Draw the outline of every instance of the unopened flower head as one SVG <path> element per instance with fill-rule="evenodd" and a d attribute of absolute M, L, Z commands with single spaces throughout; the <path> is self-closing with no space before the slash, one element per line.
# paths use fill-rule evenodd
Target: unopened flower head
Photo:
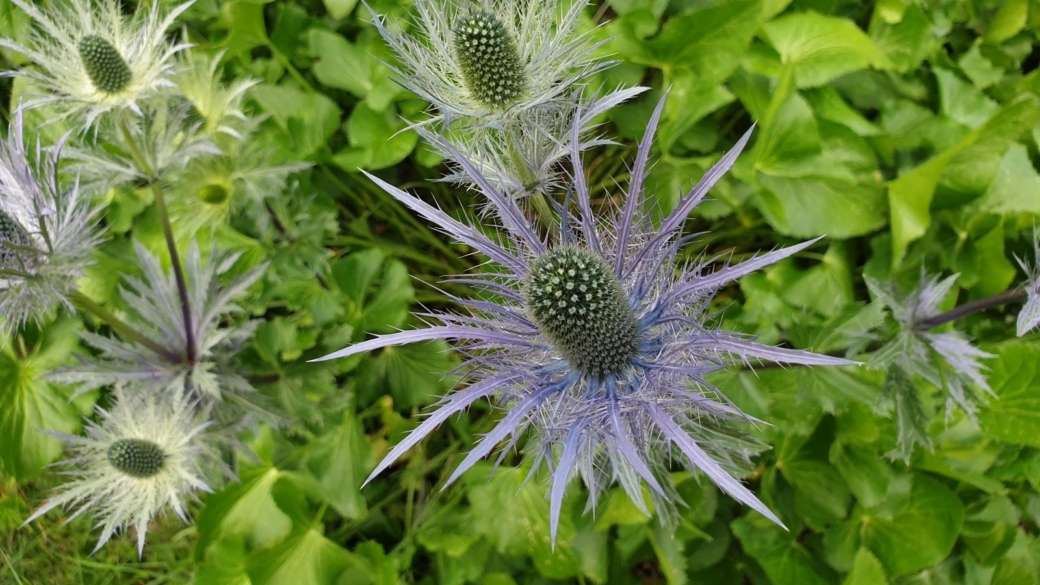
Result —
<path fill-rule="evenodd" d="M 197 120 L 201 122 L 200 134 L 223 133 L 243 141 L 251 126 L 249 117 L 243 112 L 244 93 L 259 82 L 252 80 L 236 80 L 226 84 L 221 78 L 220 67 L 223 52 L 211 57 L 195 50 L 182 52 L 178 60 L 177 72 L 174 78 L 177 94 L 187 101 L 192 115 L 191 121 Z"/>
<path fill-rule="evenodd" d="M 938 276 L 929 278 L 922 273 L 919 286 L 909 293 L 903 294 L 868 277 L 864 279 L 873 294 L 890 310 L 898 325 L 898 330 L 892 340 L 874 354 L 870 365 L 882 367 L 895 366 L 901 368 L 907 375 L 921 377 L 937 388 L 945 390 L 947 394 L 947 416 L 951 415 L 956 405 L 970 417 L 975 417 L 975 403 L 981 398 L 975 388 L 992 395 L 983 373 L 985 366 L 978 360 L 996 357 L 973 346 L 969 338 L 959 331 L 931 332 L 926 320 L 940 314 L 940 305 L 955 283 L 959 275 L 953 275 L 940 281 Z"/>
<path fill-rule="evenodd" d="M 1027 299 L 1018 316 L 1017 323 L 1017 336 L 1021 337 L 1031 330 L 1040 325 L 1040 231 L 1034 228 L 1033 240 L 1034 244 L 1034 258 L 1031 264 L 1020 258 L 1016 258 L 1022 268 L 1026 272 L 1028 280 L 1025 285 Z"/>
<path fill-rule="evenodd" d="M 242 140 L 226 136 L 221 138 L 222 150 L 221 154 L 206 154 L 195 157 L 186 167 L 170 174 L 170 211 L 175 231 L 189 235 L 206 226 L 213 227 L 224 225 L 231 213 L 245 213 L 262 233 L 270 224 L 270 214 L 263 203 L 270 197 L 276 197 L 284 191 L 289 176 L 310 166 L 305 163 L 275 164 L 271 162 L 271 149 L 267 144 L 251 138 L 251 125 L 240 125 Z"/>
<path fill-rule="evenodd" d="M 383 336 L 351 346 L 322 358 L 343 357 L 383 347 L 431 339 L 463 340 L 469 385 L 445 398 L 424 422 L 389 453 L 371 475 L 378 475 L 446 419 L 485 397 L 504 407 L 505 416 L 469 453 L 447 481 L 451 483 L 504 440 L 513 445 L 527 428 L 534 431 L 534 469 L 546 462 L 551 470 L 550 527 L 555 539 L 565 487 L 575 473 L 588 485 L 592 507 L 599 493 L 613 482 L 620 482 L 636 506 L 643 507 L 643 481 L 649 486 L 664 520 L 675 495 L 666 478 L 670 456 L 675 453 L 733 497 L 778 523 L 779 519 L 733 476 L 751 454 L 739 441 L 739 425 L 750 420 L 704 379 L 706 374 L 734 362 L 768 361 L 820 365 L 847 365 L 845 360 L 759 344 L 741 335 L 711 328 L 707 305 L 717 290 L 738 278 L 804 249 L 810 242 L 771 252 L 733 266 L 714 259 L 687 268 L 678 260 L 686 217 L 732 164 L 750 136 L 746 135 L 656 227 L 647 211 L 645 185 L 652 137 L 661 113 L 662 101 L 640 146 L 623 206 L 604 225 L 593 213 L 576 142 L 578 130 L 572 131 L 573 199 L 579 213 L 572 217 L 569 202 L 560 207 L 559 239 L 547 241 L 540 236 L 511 197 L 480 176 L 478 169 L 460 157 L 460 162 L 478 184 L 506 234 L 502 241 L 456 220 L 422 200 L 373 177 L 384 190 L 452 236 L 486 255 L 498 269 L 453 281 L 485 288 L 500 301 L 456 299 L 470 314 L 432 313 L 441 325 Z"/>
<path fill-rule="evenodd" d="M 164 35 L 178 15 L 188 8 L 190 2 L 179 6 L 164 16 L 158 0 L 144 1 L 133 15 L 125 15 L 118 0 L 56 0 L 51 8 L 23 0 L 11 0 L 33 20 L 34 28 L 24 45 L 9 39 L 0 39 L 0 46 L 22 53 L 33 62 L 31 67 L 12 73 L 28 78 L 35 83 L 38 94 L 25 103 L 26 107 L 51 106 L 64 117 L 80 117 L 83 125 L 88 128 L 105 112 L 125 109 L 139 111 L 139 103 L 172 85 L 173 56 L 188 45 L 168 43 Z"/>
<path fill-rule="evenodd" d="M 508 119 L 518 117 L 531 108 L 570 102 L 574 85 L 610 64 L 592 55 L 599 45 L 575 30 L 586 2 L 578 1 L 565 8 L 554 0 L 451 0 L 447 2 L 421 0 L 415 4 L 418 12 L 414 36 L 389 28 L 380 16 L 372 14 L 381 34 L 398 56 L 399 65 L 393 68 L 398 82 L 433 105 L 439 118 L 448 121 L 457 116 L 471 119 L 466 123 L 497 125 Z"/>
<path fill-rule="evenodd" d="M 271 419 L 258 405 L 259 397 L 252 385 L 234 366 L 235 358 L 252 335 L 255 323 L 242 320 L 238 325 L 223 322 L 241 312 L 235 301 L 263 274 L 263 266 L 253 270 L 225 285 L 220 284 L 219 276 L 230 271 L 240 255 L 214 252 L 204 266 L 198 246 L 193 243 L 184 258 L 191 326 L 185 324 L 179 292 L 174 275 L 165 273 L 158 259 L 138 243 L 134 244 L 141 273 L 141 278 L 128 276 L 120 293 L 128 308 L 126 321 L 151 342 L 145 344 L 139 339 L 103 336 L 88 332 L 81 333 L 86 342 L 98 351 L 98 357 L 83 357 L 80 364 L 53 374 L 52 378 L 58 381 L 78 384 L 77 394 L 112 384 L 131 383 L 157 394 L 186 391 L 207 406 L 213 406 L 213 417 L 221 424 L 248 415 Z"/>
<path fill-rule="evenodd" d="M 114 403 L 109 410 L 96 407 L 99 422 L 89 421 L 84 436 L 56 435 L 69 444 L 73 457 L 64 462 L 72 479 L 27 520 L 27 524 L 56 508 L 74 508 L 69 521 L 90 510 L 102 532 L 94 551 L 99 549 L 117 532 L 133 527 L 137 536 L 138 550 L 142 554 L 149 522 L 169 508 L 187 523 L 185 502 L 199 491 L 211 491 L 203 478 L 203 470 L 217 458 L 203 444 L 201 435 L 207 425 L 195 410 L 193 403 L 181 392 L 163 393 L 145 392 L 117 385 L 114 395 Z"/>
<path fill-rule="evenodd" d="M 76 282 L 90 261 L 90 256 L 99 241 L 95 225 L 95 213 L 88 198 L 82 194 L 78 182 L 62 187 L 59 183 L 57 169 L 60 145 L 48 152 L 38 145 L 33 153 L 27 152 L 23 137 L 22 115 L 20 110 L 15 113 L 7 140 L 0 140 L 0 334 L 5 335 L 31 318 L 39 319 L 60 305 L 69 305 L 68 296 L 76 290 Z"/>

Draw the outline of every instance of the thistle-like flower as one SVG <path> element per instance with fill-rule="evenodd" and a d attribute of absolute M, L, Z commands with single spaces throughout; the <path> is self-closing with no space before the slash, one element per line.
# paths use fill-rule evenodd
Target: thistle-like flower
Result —
<path fill-rule="evenodd" d="M 139 244 L 134 244 L 142 277 L 126 276 L 120 291 L 128 309 L 126 322 L 143 337 L 107 337 L 88 332 L 82 332 L 83 339 L 98 351 L 99 357 L 81 357 L 81 364 L 51 374 L 56 381 L 78 384 L 77 394 L 112 384 L 132 383 L 146 391 L 157 394 L 186 391 L 207 406 L 213 405 L 213 416 L 221 423 L 230 423 L 240 415 L 267 415 L 258 405 L 259 396 L 247 378 L 235 369 L 235 358 L 252 335 L 256 323 L 247 321 L 232 325 L 222 322 L 242 311 L 234 302 L 262 275 L 265 266 L 258 267 L 223 287 L 218 276 L 230 270 L 241 255 L 213 252 L 207 265 L 203 266 L 198 246 L 193 242 L 184 258 L 191 323 L 185 324 L 179 290 L 174 276 L 165 273 L 158 259 Z"/>
<path fill-rule="evenodd" d="M 38 94 L 25 103 L 25 107 L 53 106 L 62 118 L 82 116 L 83 127 L 91 127 L 100 115 L 110 111 L 127 109 L 140 112 L 138 103 L 172 85 L 173 56 L 188 45 L 168 43 L 165 38 L 166 31 L 191 2 L 180 5 L 164 16 L 157 0 L 142 3 L 132 16 L 124 15 L 119 0 L 58 0 L 51 9 L 23 0 L 11 0 L 33 20 L 35 25 L 25 45 L 9 39 L 0 39 L 1 46 L 23 54 L 34 63 L 33 67 L 9 73 L 26 77 L 35 83 Z"/>
<path fill-rule="evenodd" d="M 574 85 L 610 64 L 592 55 L 601 43 L 590 43 L 586 35 L 574 32 L 586 2 L 579 1 L 564 9 L 555 0 L 486 0 L 479 3 L 462 0 L 443 2 L 420 0 L 417 4 L 416 35 L 408 35 L 388 27 L 381 17 L 373 12 L 373 19 L 380 33 L 399 57 L 400 65 L 392 68 L 399 83 L 433 105 L 437 112 L 435 119 L 449 121 L 458 116 L 470 119 L 469 125 L 501 125 L 505 120 L 519 118 L 529 109 L 572 101 Z"/>
<path fill-rule="evenodd" d="M 110 411 L 96 407 L 99 422 L 89 421 L 84 436 L 55 435 L 70 444 L 73 457 L 62 463 L 71 469 L 63 473 L 73 478 L 27 520 L 27 524 L 58 507 L 75 509 L 68 521 L 89 510 L 97 517 L 101 535 L 94 551 L 98 550 L 118 531 L 133 527 L 137 536 L 139 555 L 142 554 L 149 522 L 168 507 L 187 523 L 185 502 L 199 491 L 211 491 L 203 479 L 202 469 L 215 460 L 200 438 L 207 425 L 195 411 L 195 405 L 182 392 L 162 393 L 136 391 L 117 386 Z"/>
<path fill-rule="evenodd" d="M 645 512 L 641 483 L 646 482 L 660 512 L 667 513 L 675 495 L 665 475 L 673 453 L 707 476 L 725 492 L 779 524 L 779 519 L 733 476 L 750 453 L 739 440 L 738 424 L 751 420 L 705 380 L 703 375 L 735 362 L 767 361 L 816 365 L 849 365 L 846 360 L 759 344 L 741 335 L 711 328 L 708 303 L 718 289 L 734 280 L 806 248 L 810 242 L 774 251 L 733 266 L 711 260 L 686 268 L 676 259 L 687 239 L 682 233 L 686 217 L 734 162 L 750 133 L 722 158 L 655 228 L 646 208 L 645 184 L 651 142 L 664 102 L 660 102 L 638 151 L 624 203 L 604 226 L 594 215 L 577 148 L 579 128 L 572 129 L 573 196 L 579 213 L 572 218 L 569 202 L 560 207 L 559 240 L 545 241 L 524 216 L 513 196 L 498 189 L 461 156 L 459 162 L 480 188 L 503 229 L 503 238 L 493 238 L 378 178 L 370 177 L 391 195 L 453 237 L 488 257 L 499 269 L 453 280 L 482 288 L 499 300 L 454 299 L 471 314 L 431 313 L 442 325 L 387 335 L 350 346 L 320 359 L 343 357 L 383 347 L 431 339 L 462 340 L 469 385 L 452 393 L 375 468 L 369 481 L 449 418 L 484 397 L 501 406 L 506 414 L 464 459 L 448 480 L 450 484 L 507 438 L 514 445 L 527 428 L 534 431 L 533 470 L 546 463 L 551 470 L 550 509 L 551 536 L 555 539 L 565 488 L 572 475 L 579 475 L 589 490 L 589 507 L 595 506 L 599 492 L 616 480 Z"/>
<path fill-rule="evenodd" d="M 1040 231 L 1034 230 L 1034 259 L 1032 265 L 1020 258 L 1016 258 L 1022 268 L 1026 272 L 1028 279 L 1025 285 L 1027 299 L 1018 316 L 1017 323 L 1017 336 L 1021 337 L 1031 330 L 1040 325 Z"/>
<path fill-rule="evenodd" d="M 945 391 L 947 416 L 951 415 L 955 405 L 974 419 L 975 403 L 982 397 L 974 390 L 977 388 L 988 394 L 993 394 L 983 375 L 985 368 L 978 360 L 996 357 L 974 347 L 968 337 L 957 331 L 932 333 L 928 320 L 940 314 L 939 306 L 959 276 L 953 275 L 941 281 L 936 277 L 928 278 L 922 273 L 919 287 L 907 294 L 902 294 L 868 277 L 864 279 L 872 293 L 890 309 L 898 327 L 893 339 L 873 355 L 869 365 L 880 367 L 897 367 L 910 376 L 919 376 L 935 387 Z"/>
<path fill-rule="evenodd" d="M 78 181 L 64 189 L 59 185 L 57 169 L 61 144 L 49 151 L 37 146 L 32 156 L 27 152 L 23 137 L 22 112 L 15 111 L 7 140 L 0 140 L 0 334 L 5 336 L 31 318 L 39 319 L 60 305 L 70 306 L 69 297 L 76 289 L 76 282 L 90 261 L 90 255 L 100 241 L 95 227 L 95 213 L 88 198 L 83 195 Z"/>

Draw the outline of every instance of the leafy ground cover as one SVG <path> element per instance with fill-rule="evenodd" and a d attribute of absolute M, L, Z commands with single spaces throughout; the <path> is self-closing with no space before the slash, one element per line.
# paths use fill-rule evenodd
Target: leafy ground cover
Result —
<path fill-rule="evenodd" d="M 462 218 L 476 214 L 480 196 L 440 181 L 445 161 L 407 125 L 422 118 L 428 104 L 393 81 L 385 63 L 396 59 L 356 0 L 196 1 L 176 24 L 227 81 L 256 80 L 242 92 L 244 109 L 263 118 L 248 142 L 267 158 L 233 151 L 234 172 L 222 175 L 238 192 L 267 187 L 262 170 L 281 166 L 285 181 L 256 208 L 227 207 L 190 182 L 167 187 L 178 247 L 239 252 L 232 276 L 267 266 L 237 304 L 257 324 L 236 354 L 247 380 L 281 418 L 238 433 L 235 478 L 189 505 L 190 525 L 169 514 L 154 520 L 140 561 L 133 536 L 119 536 L 92 555 L 97 536 L 90 512 L 66 525 L 58 511 L 21 526 L 63 479 L 46 465 L 62 459 L 62 442 L 38 429 L 78 434 L 93 405 L 110 403 L 109 386 L 84 392 L 42 375 L 99 351 L 77 332 L 108 332 L 109 325 L 88 313 L 61 311 L 39 324 L 26 323 L 0 347 L 0 583 L 39 583 L 357 584 L 368 583 L 664 583 L 1029 585 L 1040 581 L 1040 351 L 1035 332 L 1016 337 L 1016 319 L 1025 295 L 938 324 L 932 333 L 966 335 L 982 352 L 982 385 L 945 361 L 905 364 L 898 312 L 932 275 L 955 278 L 934 298 L 934 315 L 1011 291 L 1028 281 L 1040 204 L 1040 51 L 1040 6 L 1027 0 L 913 2 L 616 0 L 587 6 L 580 24 L 618 64 L 594 75 L 589 87 L 648 86 L 651 90 L 607 112 L 599 131 L 619 144 L 596 146 L 584 155 L 594 210 L 613 209 L 651 113 L 667 90 L 648 188 L 654 212 L 663 215 L 755 123 L 750 147 L 697 210 L 686 231 L 707 232 L 682 251 L 691 263 L 704 255 L 740 259 L 823 235 L 813 246 L 721 290 L 711 302 L 723 326 L 767 343 L 850 357 L 866 366 L 729 368 L 708 378 L 740 409 L 759 420 L 748 432 L 765 446 L 744 482 L 787 526 L 782 529 L 676 464 L 670 474 L 685 505 L 673 527 L 643 514 L 616 485 L 586 514 L 579 482 L 571 482 L 553 547 L 545 473 L 527 482 L 523 454 L 508 450 L 498 471 L 482 462 L 447 489 L 441 489 L 464 454 L 502 416 L 484 402 L 449 420 L 384 474 L 362 487 L 370 471 L 456 383 L 459 358 L 442 342 L 416 343 L 334 361 L 307 362 L 351 343 L 421 325 L 413 310 L 458 308 L 446 294 L 470 295 L 462 284 L 439 284 L 443 276 L 476 269 L 483 260 L 434 229 L 358 172 L 361 168 Z M 92 300 L 127 313 L 120 274 L 136 264 L 135 240 L 167 262 L 161 216 L 149 186 L 130 181 L 100 194 L 105 238 L 80 284 Z M 26 39 L 32 23 L 17 6 L 0 4 L 1 35 Z M 26 89 L 24 78 L 1 78 L 0 110 L 6 123 Z M 370 3 L 371 10 L 406 26 L 415 7 L 387 0 Z M 51 143 L 69 129 L 29 111 L 25 124 Z M 25 55 L 0 47 L 0 70 L 27 66 Z M 967 393 L 950 406 L 951 387 Z"/>

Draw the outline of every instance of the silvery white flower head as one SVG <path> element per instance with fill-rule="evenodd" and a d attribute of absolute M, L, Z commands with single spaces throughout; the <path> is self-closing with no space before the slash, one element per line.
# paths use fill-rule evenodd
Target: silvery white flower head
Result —
<path fill-rule="evenodd" d="M 243 103 L 245 92 L 260 82 L 250 79 L 240 79 L 224 84 L 219 70 L 223 52 L 210 56 L 195 50 L 180 52 L 174 80 L 176 93 L 189 103 L 191 116 L 201 122 L 199 133 L 205 135 L 221 133 L 243 141 L 252 129 L 250 117 L 244 113 Z"/>
<path fill-rule="evenodd" d="M 717 290 L 741 277 L 806 248 L 812 241 L 771 252 L 735 265 L 710 260 L 686 267 L 677 258 L 688 238 L 682 234 L 686 218 L 733 163 L 751 134 L 746 134 L 656 226 L 646 208 L 645 182 L 652 139 L 664 102 L 657 106 L 637 155 L 623 206 L 602 223 L 593 213 L 580 157 L 575 149 L 577 128 L 572 132 L 573 196 L 578 212 L 573 218 L 568 203 L 560 207 L 559 239 L 544 240 L 519 209 L 516 199 L 482 178 L 477 168 L 460 159 L 489 202 L 504 232 L 498 239 L 375 177 L 369 176 L 391 195 L 454 238 L 487 256 L 496 268 L 452 281 L 482 288 L 498 300 L 453 299 L 469 310 L 469 314 L 425 313 L 442 324 L 386 335 L 348 347 L 320 359 L 339 358 L 389 346 L 434 339 L 461 340 L 469 386 L 454 391 L 374 469 L 369 481 L 454 414 L 487 397 L 502 407 L 505 415 L 477 444 L 448 479 L 448 485 L 504 441 L 513 446 L 527 428 L 534 432 L 533 471 L 546 463 L 551 470 L 550 533 L 555 540 L 565 488 L 573 475 L 579 475 L 589 490 L 589 506 L 594 508 L 599 492 L 617 481 L 644 512 L 643 481 L 648 485 L 659 510 L 667 513 L 674 495 L 666 473 L 673 454 L 706 476 L 728 494 L 779 524 L 779 519 L 733 475 L 747 455 L 728 429 L 750 420 L 703 377 L 731 363 L 767 361 L 814 365 L 849 365 L 846 360 L 760 344 L 742 335 L 713 328 L 707 305 Z"/>
<path fill-rule="evenodd" d="M 1028 279 L 1025 285 L 1027 299 L 1017 318 L 1017 336 L 1021 337 L 1031 330 L 1040 325 L 1040 232 L 1034 227 L 1034 259 L 1032 265 L 1020 258 L 1016 258 L 1022 268 L 1026 272 Z"/>
<path fill-rule="evenodd" d="M 201 435 L 208 425 L 197 413 L 192 401 L 180 392 L 162 393 L 148 392 L 116 386 L 110 410 L 95 406 L 98 422 L 88 420 L 84 436 L 54 434 L 68 443 L 73 457 L 61 463 L 71 469 L 62 473 L 73 478 L 26 520 L 27 524 L 56 508 L 74 508 L 67 522 L 90 510 L 102 532 L 94 551 L 99 550 L 117 532 L 133 527 L 136 533 L 139 555 L 143 553 L 148 523 L 169 508 L 187 523 L 185 503 L 199 491 L 211 491 L 204 480 L 202 471 L 215 457 L 205 446 Z"/>
<path fill-rule="evenodd" d="M 76 282 L 90 263 L 90 256 L 100 240 L 96 229 L 95 211 L 81 190 L 78 181 L 63 188 L 59 183 L 57 167 L 62 143 L 51 150 L 43 150 L 38 142 L 34 153 L 27 152 L 23 137 L 22 111 L 18 110 L 14 115 L 7 140 L 0 140 L 0 334 L 5 336 L 31 318 L 40 319 L 59 305 L 70 306 L 68 298 L 77 288 Z"/>
<path fill-rule="evenodd" d="M 478 168 L 482 176 L 501 190 L 521 194 L 536 192 L 548 193 L 562 188 L 566 179 L 560 165 L 570 154 L 569 130 L 577 123 L 582 130 L 578 150 L 583 152 L 590 148 L 614 143 L 598 137 L 587 137 L 586 133 L 594 128 L 596 117 L 613 107 L 645 91 L 648 88 L 638 87 L 616 91 L 605 96 L 586 99 L 580 97 L 581 90 L 576 90 L 571 105 L 538 107 L 528 110 L 524 116 L 502 127 L 455 125 L 449 128 L 437 128 L 427 125 L 417 125 L 416 129 L 435 151 L 451 163 L 451 170 L 443 180 L 475 188 L 474 180 L 457 161 L 462 157 Z M 574 119 L 580 111 L 580 119 Z"/>
<path fill-rule="evenodd" d="M 200 134 L 201 124 L 192 113 L 192 105 L 181 100 L 157 99 L 142 105 L 141 115 L 120 112 L 107 117 L 99 124 L 96 136 L 86 137 L 78 143 L 70 146 L 67 157 L 72 161 L 70 169 L 78 173 L 86 185 L 101 190 L 129 184 L 146 185 L 156 181 L 169 181 L 171 172 L 183 169 L 195 158 L 222 154 L 221 150 L 214 144 L 210 136 Z M 99 148 L 99 143 L 106 147 Z"/>
<path fill-rule="evenodd" d="M 611 64 L 593 55 L 602 42 L 591 42 L 587 35 L 575 31 L 586 2 L 580 0 L 565 6 L 555 0 L 418 0 L 416 6 L 415 35 L 406 34 L 387 25 L 379 15 L 372 13 L 374 22 L 382 36 L 398 56 L 399 66 L 390 66 L 400 84 L 431 104 L 436 111 L 434 119 L 450 122 L 456 118 L 465 118 L 467 125 L 500 125 L 505 121 L 521 117 L 530 109 L 568 102 L 573 98 L 571 90 L 580 81 Z"/>
<path fill-rule="evenodd" d="M 938 276 L 927 278 L 922 271 L 919 287 L 907 294 L 901 294 L 892 287 L 888 287 L 869 277 L 864 279 L 871 291 L 892 313 L 898 328 L 894 338 L 872 356 L 869 366 L 888 367 L 894 365 L 910 376 L 919 376 L 935 387 L 946 391 L 946 414 L 951 417 L 955 405 L 973 420 L 976 411 L 975 404 L 981 397 L 976 388 L 993 395 L 983 374 L 986 367 L 978 360 L 995 357 L 990 353 L 977 349 L 966 335 L 957 331 L 933 333 L 927 323 L 928 319 L 940 314 L 939 306 L 954 285 L 959 275 L 953 275 L 940 281 Z"/>
<path fill-rule="evenodd" d="M 168 43 L 164 35 L 176 18 L 190 6 L 191 2 L 180 5 L 164 16 L 159 0 L 144 0 L 133 15 L 125 15 L 119 0 L 55 0 L 47 9 L 41 3 L 11 0 L 33 20 L 34 27 L 24 45 L 9 39 L 0 39 L 0 46 L 19 52 L 33 62 L 32 67 L 8 74 L 25 77 L 34 82 L 39 93 L 25 103 L 25 107 L 52 106 L 61 118 L 80 118 L 83 126 L 88 129 L 104 113 L 120 110 L 140 111 L 140 102 L 170 87 L 175 54 L 188 45 Z"/>
<path fill-rule="evenodd" d="M 258 267 L 225 285 L 218 278 L 231 269 L 240 255 L 214 251 L 204 266 L 198 246 L 193 242 L 184 258 L 191 326 L 185 325 L 179 292 L 174 275 L 164 272 L 159 259 L 135 241 L 135 250 L 142 277 L 126 276 L 120 293 L 128 309 L 125 321 L 153 343 L 116 336 L 108 337 L 88 332 L 81 333 L 85 341 L 99 352 L 97 357 L 81 357 L 81 363 L 52 374 L 51 378 L 61 382 L 78 384 L 76 395 L 111 384 L 130 383 L 156 394 L 186 391 L 207 406 L 213 406 L 213 415 L 222 425 L 241 415 L 266 415 L 259 405 L 260 397 L 246 377 L 235 368 L 235 358 L 252 336 L 256 322 L 246 321 L 234 325 L 223 323 L 242 311 L 235 303 L 263 273 L 265 266 Z"/>

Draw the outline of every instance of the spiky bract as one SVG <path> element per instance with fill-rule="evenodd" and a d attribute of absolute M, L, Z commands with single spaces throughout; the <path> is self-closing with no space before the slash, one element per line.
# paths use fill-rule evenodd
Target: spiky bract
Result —
<path fill-rule="evenodd" d="M 500 125 L 508 119 L 523 117 L 527 110 L 547 105 L 561 107 L 575 99 L 574 85 L 610 64 L 592 55 L 601 43 L 590 42 L 586 35 L 575 31 L 585 2 L 577 1 L 564 8 L 554 0 L 489 0 L 478 5 L 465 0 L 439 1 L 421 0 L 415 4 L 418 14 L 413 35 L 389 28 L 380 16 L 372 13 L 380 33 L 397 55 L 399 63 L 392 67 L 398 82 L 430 103 L 436 111 L 435 119 L 467 118 L 466 125 Z M 467 47 L 459 43 L 476 43 Z M 492 47 L 481 51 L 477 47 Z"/>
<path fill-rule="evenodd" d="M 7 140 L 0 140 L 0 337 L 4 337 L 30 319 L 41 319 L 59 305 L 70 306 L 68 298 L 76 289 L 76 282 L 90 262 L 90 255 L 100 241 L 95 224 L 95 212 L 77 182 L 62 189 L 58 184 L 57 167 L 61 145 L 47 151 L 38 145 L 32 153 L 28 152 L 24 143 L 22 114 L 20 110 L 15 112 Z"/>
<path fill-rule="evenodd" d="M 133 15 L 125 15 L 119 0 L 56 0 L 49 8 L 41 3 L 11 0 L 32 19 L 34 26 L 25 44 L 0 37 L 0 46 L 22 53 L 32 62 L 32 66 L 7 74 L 24 76 L 33 82 L 35 93 L 23 106 L 27 107 L 50 106 L 61 118 L 79 118 L 84 127 L 91 127 L 99 116 L 111 111 L 128 109 L 138 112 L 141 101 L 156 95 L 172 85 L 173 56 L 188 45 L 168 43 L 164 35 L 178 15 L 188 8 L 190 2 L 180 5 L 163 16 L 160 1 L 143 1 Z"/>
<path fill-rule="evenodd" d="M 165 273 L 158 258 L 140 244 L 134 243 L 141 277 L 127 276 L 120 293 L 127 307 L 127 322 L 142 335 L 170 351 L 161 355 L 138 340 L 121 337 L 108 337 L 85 331 L 80 334 L 99 354 L 95 357 L 81 357 L 81 363 L 52 374 L 52 379 L 78 385 L 77 394 L 112 384 L 135 383 L 147 391 L 159 394 L 186 391 L 212 410 L 212 417 L 223 425 L 242 419 L 242 424 L 254 423 L 257 418 L 274 422 L 278 418 L 260 408 L 261 398 L 244 375 L 234 367 L 235 358 L 252 335 L 256 323 L 243 318 L 236 302 L 262 274 L 265 266 L 258 267 L 224 285 L 218 278 L 232 269 L 241 254 L 224 254 L 214 251 L 204 266 L 197 244 L 192 243 L 183 259 L 188 289 L 191 323 L 190 333 L 196 353 L 193 361 L 187 358 L 188 334 L 182 315 L 180 295 L 174 275 Z"/>
<path fill-rule="evenodd" d="M 189 103 L 189 123 L 200 122 L 200 133 L 205 135 L 221 133 L 240 140 L 244 139 L 252 129 L 252 122 L 243 110 L 243 102 L 246 92 L 259 81 L 248 79 L 239 79 L 229 83 L 224 83 L 221 77 L 220 65 L 223 53 L 210 56 L 193 49 L 179 54 L 177 72 L 173 80 L 176 85 L 177 94 Z"/>
<path fill-rule="evenodd" d="M 56 508 L 75 508 L 68 521 L 90 510 L 102 531 L 94 551 L 99 549 L 117 532 L 133 527 L 137 536 L 139 555 L 143 550 L 148 524 L 168 507 L 186 522 L 185 501 L 200 491 L 210 491 L 201 471 L 216 459 L 201 439 L 207 425 L 196 410 L 196 404 L 179 392 L 156 393 L 127 388 L 116 386 L 113 405 L 107 410 L 97 407 L 98 422 L 88 421 L 85 436 L 57 435 L 69 444 L 73 456 L 64 462 L 72 479 L 27 520 L 26 524 Z"/>
<path fill-rule="evenodd" d="M 934 386 L 946 392 L 948 417 L 956 405 L 973 419 L 976 409 L 975 405 L 982 397 L 976 388 L 987 394 L 993 394 L 983 375 L 985 368 L 979 359 L 996 357 L 974 347 L 968 337 L 959 331 L 931 332 L 924 322 L 940 313 L 939 307 L 959 276 L 953 275 L 940 281 L 938 277 L 926 278 L 922 272 L 919 286 L 909 293 L 903 294 L 869 277 L 865 277 L 866 284 L 878 299 L 890 309 L 899 327 L 894 337 L 871 358 L 871 366 L 900 368 L 909 376 L 919 376 Z"/>
<path fill-rule="evenodd" d="M 715 258 L 687 269 L 678 259 L 686 217 L 732 164 L 748 139 L 747 134 L 656 227 L 646 208 L 645 182 L 652 139 L 664 102 L 660 102 L 640 147 L 622 209 L 615 211 L 605 229 L 593 212 L 578 149 L 578 127 L 571 133 L 572 193 L 579 213 L 572 217 L 569 205 L 560 206 L 559 238 L 544 240 L 521 211 L 513 194 L 501 191 L 464 157 L 458 163 L 480 188 L 503 231 L 500 239 L 459 221 L 426 202 L 371 176 L 384 190 L 453 237 L 487 256 L 497 269 L 452 281 L 484 288 L 498 301 L 454 299 L 468 310 L 467 314 L 425 313 L 443 324 L 384 336 L 350 346 L 322 359 L 342 357 L 394 345 L 432 339 L 462 340 L 469 385 L 452 393 L 376 467 L 369 479 L 382 472 L 441 423 L 484 397 L 503 407 L 504 417 L 470 452 L 447 480 L 449 484 L 505 440 L 514 445 L 528 428 L 534 432 L 529 452 L 536 469 L 546 462 L 551 470 L 550 527 L 555 539 L 565 487 L 575 473 L 588 485 L 592 507 L 601 491 L 615 481 L 622 485 L 635 505 L 645 511 L 642 484 L 646 482 L 663 520 L 670 514 L 676 496 L 666 476 L 673 453 L 704 474 L 727 493 L 778 523 L 779 519 L 733 476 L 753 452 L 738 426 L 749 419 L 702 376 L 733 362 L 767 361 L 822 365 L 846 365 L 847 360 L 761 345 L 741 335 L 711 328 L 707 304 L 717 290 L 738 278 L 804 249 L 812 242 L 781 249 L 729 267 Z M 601 279 L 621 288 L 622 297 L 636 322 L 637 349 L 617 353 L 613 360 L 628 354 L 624 367 L 602 367 L 599 375 L 589 375 L 569 358 L 568 342 L 548 336 L 529 313 L 526 291 L 548 258 L 557 259 L 561 253 L 595 259 Z"/>

